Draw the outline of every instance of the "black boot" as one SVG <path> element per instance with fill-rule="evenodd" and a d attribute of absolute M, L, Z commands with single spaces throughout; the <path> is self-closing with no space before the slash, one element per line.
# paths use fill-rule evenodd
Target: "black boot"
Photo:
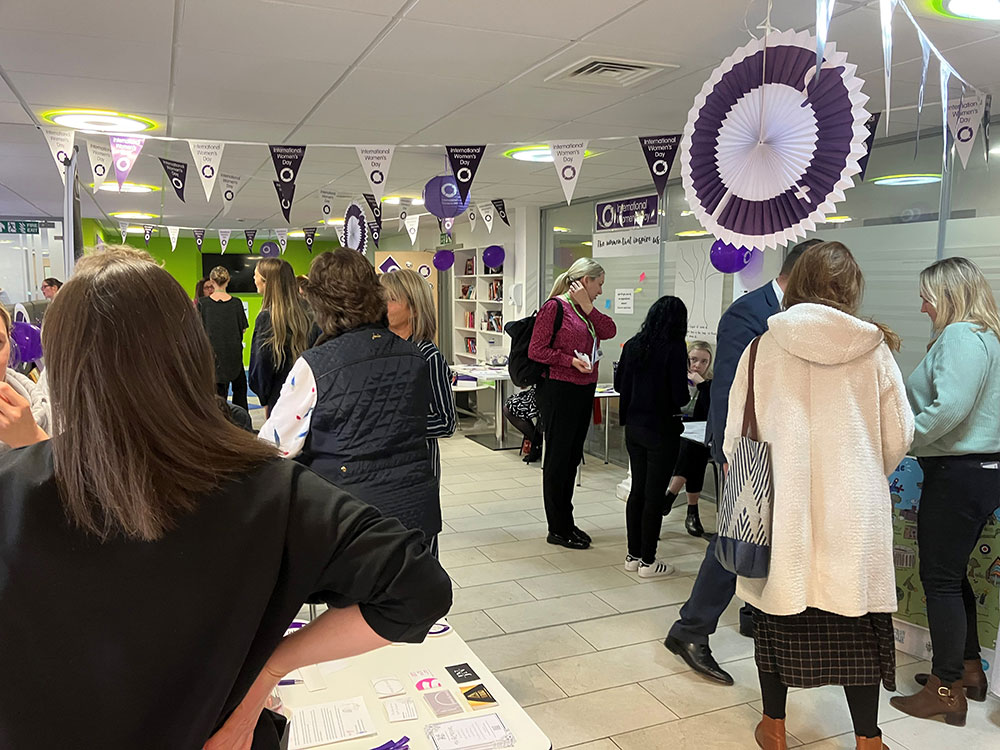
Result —
<path fill-rule="evenodd" d="M 663 516 L 666 517 L 670 513 L 675 502 L 678 496 L 677 493 L 674 493 L 668 490 L 666 494 L 666 501 L 664 505 Z"/>
<path fill-rule="evenodd" d="M 688 505 L 685 523 L 685 528 L 690 535 L 697 537 L 703 536 L 705 532 L 700 520 L 698 505 Z"/>

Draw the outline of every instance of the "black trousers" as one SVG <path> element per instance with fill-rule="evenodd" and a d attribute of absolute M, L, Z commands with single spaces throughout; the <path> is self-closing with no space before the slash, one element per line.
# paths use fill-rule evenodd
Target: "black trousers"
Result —
<path fill-rule="evenodd" d="M 230 383 L 217 383 L 217 392 L 223 399 L 227 399 L 230 385 L 232 386 L 232 398 L 231 400 L 234 405 L 239 406 L 246 410 L 249 410 L 247 397 L 248 389 L 247 377 L 245 370 L 241 370 L 239 376 Z"/>
<path fill-rule="evenodd" d="M 932 672 L 946 685 L 963 678 L 963 660 L 980 659 L 976 598 L 967 576 L 970 557 L 989 518 L 1000 505 L 1000 454 L 920 458 L 924 478 L 918 516 L 919 573 L 926 595 L 929 627 L 933 649 Z"/>
<path fill-rule="evenodd" d="M 549 533 L 567 536 L 574 528 L 572 501 L 577 470 L 583 456 L 583 449 L 591 420 L 596 384 L 580 385 L 557 380 L 546 379 L 538 388 L 537 397 L 544 435 L 545 447 L 543 470 L 543 487 L 544 503 Z"/>
<path fill-rule="evenodd" d="M 871 738 L 882 736 L 878 726 L 879 692 L 880 686 L 877 684 L 868 686 L 845 686 L 844 688 L 856 736 Z M 765 672 L 758 672 L 763 702 L 764 714 L 773 719 L 786 719 L 786 701 L 788 688 L 782 683 L 779 675 Z"/>
<path fill-rule="evenodd" d="M 631 487 L 626 507 L 627 542 L 629 555 L 651 565 L 654 561 L 661 529 L 666 493 L 671 476 L 671 468 L 676 464 L 681 438 L 679 433 L 666 436 L 656 436 L 626 425 L 626 446 L 629 456 L 632 476 Z"/>

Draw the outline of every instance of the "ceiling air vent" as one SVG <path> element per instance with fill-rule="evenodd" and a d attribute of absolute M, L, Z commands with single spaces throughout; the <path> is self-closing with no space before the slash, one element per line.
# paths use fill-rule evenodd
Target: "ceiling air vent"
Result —
<path fill-rule="evenodd" d="M 590 57 L 579 61 L 547 77 L 544 82 L 566 82 L 617 88 L 626 88 L 665 70 L 678 68 L 678 65 L 655 63 L 617 58 L 606 58 Z"/>

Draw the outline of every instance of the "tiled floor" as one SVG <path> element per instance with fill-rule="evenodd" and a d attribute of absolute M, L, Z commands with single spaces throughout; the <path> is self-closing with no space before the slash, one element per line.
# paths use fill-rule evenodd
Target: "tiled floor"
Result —
<path fill-rule="evenodd" d="M 688 595 L 704 553 L 705 543 L 684 533 L 683 514 L 675 512 L 665 521 L 659 553 L 678 567 L 675 576 L 648 582 L 624 571 L 624 504 L 614 496 L 623 471 L 589 455 L 575 502 L 577 523 L 595 539 L 590 551 L 568 551 L 546 544 L 540 468 L 523 464 L 514 451 L 492 452 L 460 435 L 442 442 L 444 531 L 441 536 L 441 559 L 456 585 L 451 623 L 559 748 L 575 746 L 580 750 L 737 749 L 755 748 L 751 730 L 760 717 L 760 696 L 753 659 L 753 643 L 737 633 L 737 605 L 729 607 L 712 642 L 713 653 L 737 679 L 734 687 L 717 686 L 698 677 L 662 646 L 662 640 Z M 1000 700 L 971 705 L 966 729 L 907 717 L 889 707 L 886 692 L 880 716 L 886 742 L 892 750 L 998 750 L 1000 746 Z M 789 745 L 826 750 L 855 747 L 849 714 L 840 688 L 831 687 L 790 693 L 788 708 Z M 907 694 L 916 689 L 911 676 L 929 666 L 900 653 L 898 683 Z M 701 513 L 707 529 L 715 528 L 714 506 L 706 504 Z"/>

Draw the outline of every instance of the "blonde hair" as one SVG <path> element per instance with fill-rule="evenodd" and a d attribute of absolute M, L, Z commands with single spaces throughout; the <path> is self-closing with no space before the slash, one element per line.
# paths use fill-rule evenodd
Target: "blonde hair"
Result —
<path fill-rule="evenodd" d="M 308 347 L 308 339 L 311 322 L 305 308 L 294 272 L 290 264 L 282 259 L 269 257 L 258 261 L 257 270 L 266 282 L 262 302 L 262 310 L 269 310 L 271 322 L 271 332 L 269 337 L 262 343 L 270 348 L 276 367 L 282 368 L 286 360 L 286 348 L 291 360 L 295 361 Z"/>
<path fill-rule="evenodd" d="M 227 269 L 222 266 L 215 266 L 210 273 L 209 278 L 215 283 L 223 286 L 229 283 L 230 279 L 230 275 Z"/>
<path fill-rule="evenodd" d="M 8 335 L 10 334 L 12 327 L 12 320 L 5 306 L 0 305 L 0 322 Z"/>
<path fill-rule="evenodd" d="M 605 273 L 604 268 L 591 257 L 583 257 L 576 260 L 567 271 L 557 277 L 550 292 L 549 299 L 566 293 L 573 282 L 585 278 L 596 279 Z"/>
<path fill-rule="evenodd" d="M 689 343 L 687 349 L 688 354 L 694 351 L 706 351 L 709 355 L 709 365 L 705 375 L 705 380 L 709 380 L 713 379 L 713 375 L 712 364 L 714 360 L 714 354 L 712 346 L 709 342 L 702 340 L 694 340 Z"/>
<path fill-rule="evenodd" d="M 388 300 L 406 303 L 410 311 L 412 337 L 414 341 L 433 341 L 437 331 L 437 326 L 432 293 L 429 283 L 418 273 L 410 269 L 401 269 L 380 276 L 380 281 L 386 292 Z"/>
<path fill-rule="evenodd" d="M 920 275 L 920 294 L 925 300 L 936 308 L 937 313 L 933 328 L 935 338 L 950 324 L 958 322 L 969 322 L 977 325 L 980 332 L 991 331 L 1000 339 L 1000 315 L 995 297 L 983 273 L 975 263 L 963 257 L 954 257 L 941 260 L 922 271 Z"/>

